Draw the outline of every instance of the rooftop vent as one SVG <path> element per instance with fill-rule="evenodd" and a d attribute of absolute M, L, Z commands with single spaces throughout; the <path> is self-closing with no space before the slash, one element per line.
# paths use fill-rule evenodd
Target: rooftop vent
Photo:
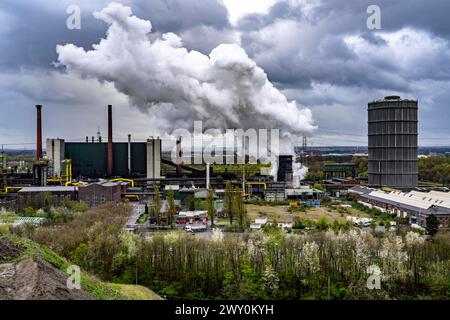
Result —
<path fill-rule="evenodd" d="M 385 100 L 399 100 L 402 98 L 399 96 L 387 96 L 386 95 Z"/>

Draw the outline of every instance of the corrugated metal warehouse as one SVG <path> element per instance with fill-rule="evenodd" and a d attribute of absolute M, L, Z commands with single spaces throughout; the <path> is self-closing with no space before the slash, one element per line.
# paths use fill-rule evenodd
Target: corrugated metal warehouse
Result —
<path fill-rule="evenodd" d="M 450 223 L 450 193 L 435 191 L 426 192 L 412 191 L 407 193 L 403 192 L 386 192 L 379 190 L 357 186 L 349 190 L 349 192 L 355 194 L 361 203 L 368 206 L 373 206 L 382 211 L 391 213 L 401 217 L 409 217 L 411 221 L 417 223 L 422 226 L 426 226 L 426 218 L 433 214 L 438 220 L 441 226 L 445 228 L 449 227 Z"/>

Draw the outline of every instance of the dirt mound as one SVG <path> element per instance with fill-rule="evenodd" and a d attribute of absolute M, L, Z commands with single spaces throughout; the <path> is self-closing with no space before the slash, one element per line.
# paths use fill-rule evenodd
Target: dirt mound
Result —
<path fill-rule="evenodd" d="M 67 281 L 68 275 L 52 265 L 37 258 L 28 257 L 19 261 L 13 259 L 17 258 L 24 250 L 24 248 L 9 241 L 4 239 L 0 239 L 0 300 L 91 300 L 91 296 L 82 290 L 75 289 L 71 290 L 67 287 Z"/>
<path fill-rule="evenodd" d="M 16 258 L 24 251 L 24 248 L 10 241 L 4 239 L 0 239 L 0 262 L 6 262 Z"/>
<path fill-rule="evenodd" d="M 86 300 L 91 298 L 88 294 L 81 290 L 74 289 L 72 290 L 68 289 L 67 284 L 68 275 L 48 263 L 40 260 L 36 260 L 29 258 L 19 262 L 16 266 L 16 288 L 13 299 L 18 300 Z"/>

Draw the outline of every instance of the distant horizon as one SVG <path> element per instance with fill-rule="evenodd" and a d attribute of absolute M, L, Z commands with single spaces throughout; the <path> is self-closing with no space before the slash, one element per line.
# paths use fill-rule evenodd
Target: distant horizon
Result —
<path fill-rule="evenodd" d="M 317 149 L 344 148 L 368 148 L 367 144 L 366 146 L 358 145 L 331 145 L 329 146 L 307 146 L 307 150 Z M 32 152 L 36 152 L 36 148 L 4 148 L 3 151 L 6 152 L 15 152 L 26 151 L 31 153 Z M 450 149 L 450 145 L 444 145 L 442 146 L 418 146 L 418 149 L 446 149 L 446 148 Z M 294 148 L 300 149 L 303 147 L 300 145 L 295 145 Z M 145 142 L 143 141 L 132 141 L 135 142 Z M 46 151 L 46 148 L 43 148 L 43 151 Z M 127 143 L 125 142 L 120 142 L 123 143 Z M 105 143 L 107 142 L 103 142 L 101 143 Z"/>
<path fill-rule="evenodd" d="M 0 5 L 4 26 L 0 40 L 7 49 L 0 52 L 0 111 L 0 144 L 13 148 L 22 147 L 15 142 L 34 142 L 35 104 L 42 105 L 43 135 L 49 137 L 66 137 L 70 140 L 107 131 L 106 105 L 113 105 L 114 134 L 123 138 L 129 134 L 143 138 L 158 132 L 169 132 L 178 128 L 189 128 L 193 120 L 204 120 L 206 127 L 277 128 L 311 137 L 307 145 L 330 146 L 337 144 L 364 146 L 367 142 L 367 105 L 388 95 L 419 101 L 419 143 L 428 146 L 450 145 L 449 109 L 450 95 L 450 56 L 449 1 L 402 0 L 392 1 L 383 0 L 378 3 L 382 12 L 379 28 L 369 28 L 367 8 L 374 4 L 368 0 L 303 1 L 261 0 L 251 2 L 226 0 L 183 1 L 175 0 L 173 7 L 155 0 L 117 1 L 124 4 L 110 6 L 111 0 L 78 1 L 82 22 L 79 30 L 67 27 L 69 0 L 57 1 L 41 0 L 29 1 L 3 0 Z M 233 81 L 240 75 L 240 70 L 251 70 L 243 76 L 252 90 L 234 90 Z M 139 21 L 137 29 L 131 21 Z M 27 143 L 25 150 L 35 147 Z"/>

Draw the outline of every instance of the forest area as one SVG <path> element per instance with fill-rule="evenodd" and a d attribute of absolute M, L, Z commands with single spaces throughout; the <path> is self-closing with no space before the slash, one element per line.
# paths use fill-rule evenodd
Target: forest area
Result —
<path fill-rule="evenodd" d="M 78 214 L 70 222 L 29 230 L 15 230 L 14 232 L 44 245 L 105 281 L 126 284 L 138 284 L 148 287 L 168 299 L 391 299 L 448 299 L 450 291 L 449 282 L 450 240 L 447 233 L 439 233 L 430 240 L 412 231 L 404 235 L 387 235 L 379 237 L 361 229 L 317 231 L 298 235 L 287 234 L 275 229 L 242 234 L 238 236 L 226 236 L 219 230 L 214 230 L 212 240 L 177 231 L 157 234 L 148 238 L 142 238 L 124 230 L 123 226 L 130 213 L 128 204 L 106 204 Z M 381 290 L 368 290 L 367 285 L 367 269 L 371 266 L 378 266 L 381 271 Z"/>
<path fill-rule="evenodd" d="M 419 179 L 422 181 L 441 183 L 447 185 L 450 183 L 450 156 L 433 156 L 426 158 L 420 158 L 418 163 L 419 169 Z"/>
<path fill-rule="evenodd" d="M 355 165 L 356 175 L 359 178 L 367 178 L 368 170 L 368 157 L 339 156 L 313 156 L 306 159 L 306 165 L 308 168 L 308 172 L 306 176 L 306 181 L 320 181 L 325 179 L 324 170 L 324 165 L 334 163 L 351 163 Z"/>
<path fill-rule="evenodd" d="M 437 183 L 446 185 L 450 184 L 450 156 L 437 155 L 424 158 L 419 158 L 418 162 L 419 176 L 419 181 Z M 310 181 L 319 181 L 325 178 L 323 172 L 325 163 L 333 163 L 346 162 L 355 164 L 356 174 L 358 178 L 366 178 L 368 171 L 368 159 L 365 157 L 312 157 L 307 160 L 308 172 L 306 179 Z"/>

